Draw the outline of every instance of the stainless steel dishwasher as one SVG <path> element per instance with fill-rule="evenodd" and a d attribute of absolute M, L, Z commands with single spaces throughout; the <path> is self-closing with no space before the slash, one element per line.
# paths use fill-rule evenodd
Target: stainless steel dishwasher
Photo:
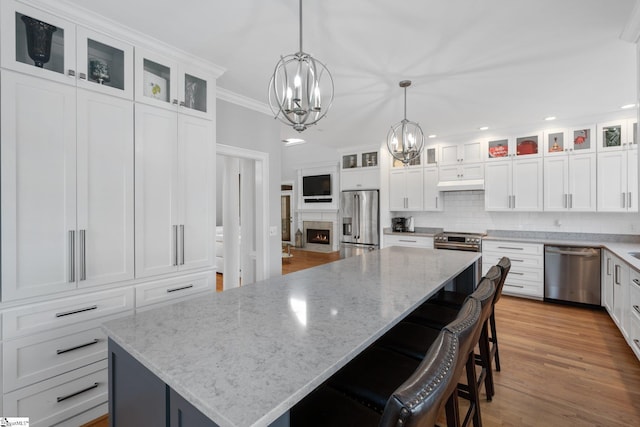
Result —
<path fill-rule="evenodd" d="M 548 299 L 601 306 L 601 252 L 600 248 L 566 246 L 545 246 L 544 284 L 545 290 L 545 299 Z"/>

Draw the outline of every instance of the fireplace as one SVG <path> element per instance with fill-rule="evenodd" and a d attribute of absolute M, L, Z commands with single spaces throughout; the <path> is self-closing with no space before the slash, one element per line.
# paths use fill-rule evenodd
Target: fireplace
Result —
<path fill-rule="evenodd" d="M 304 221 L 303 226 L 304 248 L 311 251 L 324 252 L 333 252 L 333 223 L 330 221 Z"/>
<path fill-rule="evenodd" d="M 308 228 L 306 235 L 307 243 L 316 244 L 320 244 L 329 245 L 331 244 L 330 237 L 330 230 L 318 229 Z"/>

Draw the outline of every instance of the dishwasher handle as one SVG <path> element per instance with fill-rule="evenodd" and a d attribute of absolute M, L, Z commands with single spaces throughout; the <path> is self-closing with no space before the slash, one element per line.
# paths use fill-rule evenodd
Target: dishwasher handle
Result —
<path fill-rule="evenodd" d="M 580 250 L 564 250 L 557 248 L 550 248 L 548 247 L 544 249 L 548 253 L 566 255 L 572 256 L 589 257 L 594 257 L 598 256 L 598 251 L 594 249 Z"/>

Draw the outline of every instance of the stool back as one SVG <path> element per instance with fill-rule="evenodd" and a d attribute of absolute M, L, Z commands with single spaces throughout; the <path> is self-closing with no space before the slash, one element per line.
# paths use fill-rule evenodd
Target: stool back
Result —
<path fill-rule="evenodd" d="M 481 314 L 481 324 L 487 321 L 492 312 L 496 289 L 495 284 L 499 282 L 501 274 L 499 268 L 493 265 L 485 277 L 481 281 L 477 288 L 469 297 L 479 301 L 482 307 Z"/>
<path fill-rule="evenodd" d="M 500 298 L 505 281 L 511 267 L 511 263 L 509 257 L 502 257 L 497 265 L 501 271 L 501 276 L 499 281 L 496 286 L 496 291 L 493 304 L 496 304 Z"/>

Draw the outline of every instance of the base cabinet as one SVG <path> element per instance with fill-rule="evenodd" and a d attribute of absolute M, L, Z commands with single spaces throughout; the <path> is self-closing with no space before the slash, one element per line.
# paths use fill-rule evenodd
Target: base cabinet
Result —
<path fill-rule="evenodd" d="M 483 241 L 483 253 L 482 258 L 483 274 L 486 274 L 488 270 L 492 265 L 496 265 L 503 256 L 509 257 L 511 261 L 511 269 L 504 284 L 503 293 L 507 295 L 520 296 L 542 300 L 544 296 L 544 244 L 524 243 L 508 241 Z"/>
<path fill-rule="evenodd" d="M 205 427 L 218 427 L 210 420 L 112 340 L 109 340 L 109 413 L 111 425 L 121 427 L 137 427 L 146 425 L 160 427 L 200 426 Z"/>
<path fill-rule="evenodd" d="M 409 247 L 425 248 L 429 249 L 433 249 L 434 245 L 434 241 L 433 237 L 421 236 L 412 236 L 409 232 L 406 236 L 400 235 L 395 235 L 385 234 L 383 238 L 384 240 L 384 247 L 398 246 Z"/>

